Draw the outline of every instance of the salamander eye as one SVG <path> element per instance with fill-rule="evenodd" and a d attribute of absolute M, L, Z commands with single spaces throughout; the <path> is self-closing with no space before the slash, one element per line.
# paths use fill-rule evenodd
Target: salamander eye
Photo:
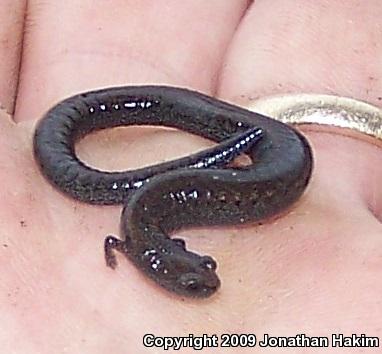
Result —
<path fill-rule="evenodd" d="M 179 282 L 182 287 L 188 291 L 194 291 L 199 289 L 201 279 L 199 275 L 195 273 L 187 273 L 185 274 L 184 274 L 180 277 Z"/>
<path fill-rule="evenodd" d="M 195 279 L 189 279 L 185 286 L 186 289 L 189 290 L 197 290 L 199 287 L 198 281 Z"/>
<path fill-rule="evenodd" d="M 215 273 L 209 272 L 202 275 L 198 273 L 190 272 L 188 273 L 184 273 L 177 279 L 177 283 L 175 289 L 178 293 L 184 295 L 192 297 L 205 297 L 209 296 L 215 292 L 220 287 L 220 282 Z"/>
<path fill-rule="evenodd" d="M 173 238 L 172 241 L 174 241 L 176 245 L 180 246 L 181 248 L 185 250 L 186 248 L 186 244 L 184 240 L 180 238 Z"/>
<path fill-rule="evenodd" d="M 204 256 L 200 258 L 202 259 L 201 260 L 200 264 L 203 268 L 211 270 L 216 270 L 217 266 L 217 264 L 215 260 L 212 257 L 208 256 Z"/>

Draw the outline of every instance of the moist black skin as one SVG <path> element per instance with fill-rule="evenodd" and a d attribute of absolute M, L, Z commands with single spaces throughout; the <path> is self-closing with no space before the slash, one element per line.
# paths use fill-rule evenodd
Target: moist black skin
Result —
<path fill-rule="evenodd" d="M 209 298 L 221 285 L 216 273 L 216 263 L 210 256 L 201 256 L 187 250 L 183 240 L 169 238 L 168 234 L 180 229 L 197 226 L 242 224 L 261 221 L 276 215 L 290 207 L 303 193 L 310 179 L 313 162 L 311 149 L 305 137 L 288 125 L 194 91 L 180 88 L 161 86 L 127 86 L 111 88 L 79 94 L 63 101 L 47 112 L 36 128 L 34 139 L 34 150 L 35 158 L 43 174 L 58 189 L 76 199 L 87 203 L 107 205 L 124 204 L 121 220 L 121 230 L 124 240 L 109 235 L 105 240 L 105 254 L 107 265 L 113 268 L 117 265 L 114 250 L 122 252 L 142 271 L 164 288 L 181 296 Z M 75 157 L 74 144 L 84 136 L 96 130 L 129 125 L 159 125 L 177 128 L 221 143 L 197 154 L 160 164 L 125 172 L 107 172 L 91 168 Z M 226 165 L 241 153 L 247 153 L 254 164 L 235 168 Z"/>

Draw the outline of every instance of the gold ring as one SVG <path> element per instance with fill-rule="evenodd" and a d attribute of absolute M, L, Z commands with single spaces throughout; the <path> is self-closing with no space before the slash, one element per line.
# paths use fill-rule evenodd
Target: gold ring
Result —
<path fill-rule="evenodd" d="M 308 130 L 319 131 L 323 130 L 330 133 L 345 135 L 364 140 L 377 145 L 382 146 L 382 109 L 362 101 L 344 97 L 330 95 L 304 94 L 272 96 L 254 101 L 245 106 L 248 109 L 269 116 L 288 124 L 299 124 L 307 126 Z M 330 126 L 330 130 L 326 127 Z"/>

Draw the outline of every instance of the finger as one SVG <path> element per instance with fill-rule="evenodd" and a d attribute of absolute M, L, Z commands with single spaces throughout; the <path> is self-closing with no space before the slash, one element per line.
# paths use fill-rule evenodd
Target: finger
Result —
<path fill-rule="evenodd" d="M 247 286 L 256 282 L 266 295 L 271 291 L 269 284 L 276 284 L 287 292 L 293 293 L 293 301 L 284 300 L 283 305 L 288 312 L 297 300 L 301 311 L 314 313 L 314 307 L 301 306 L 306 298 L 321 300 L 327 298 L 326 289 L 332 289 L 329 305 L 327 300 L 324 305 L 340 308 L 344 304 L 350 308 L 351 299 L 344 296 L 342 289 L 353 281 L 352 290 L 357 293 L 364 285 L 374 297 L 381 290 L 377 285 L 380 272 L 373 272 L 373 262 L 380 263 L 380 225 L 369 211 L 372 200 L 363 200 L 362 189 L 377 191 L 381 177 L 381 153 L 376 147 L 348 138 L 323 134 L 308 134 L 315 151 L 315 169 L 312 184 L 300 207 L 290 214 L 294 221 L 293 229 L 287 217 L 267 227 L 267 242 L 254 238 L 248 240 L 247 250 L 243 251 L 242 238 L 230 244 L 231 252 L 241 255 L 228 262 L 222 261 L 222 267 L 241 274 L 246 280 L 241 287 L 235 287 L 241 304 L 246 296 L 249 302 L 253 295 Z M 258 0 L 254 3 L 244 19 L 228 53 L 221 78 L 219 92 L 222 97 L 245 104 L 258 97 L 275 94 L 315 92 L 348 96 L 382 106 L 381 89 L 382 60 L 381 25 L 382 5 L 381 1 L 288 1 L 278 0 L 271 2 Z M 265 252 L 257 256 L 269 257 L 269 261 L 260 261 L 260 267 L 246 267 L 253 261 L 254 248 L 274 250 L 276 245 L 278 254 Z M 298 272 L 320 279 L 336 282 L 321 292 L 315 284 L 303 277 L 295 277 Z M 321 265 L 329 264 L 339 256 L 338 270 L 333 268 L 325 274 L 320 274 Z M 368 295 L 359 295 L 359 306 L 370 306 Z M 374 199 L 382 200 L 381 192 L 378 197 L 373 193 Z M 260 228 L 251 232 L 262 233 Z M 363 280 L 358 285 L 356 279 Z M 242 265 L 237 264 L 238 257 Z"/>
<path fill-rule="evenodd" d="M 9 113 L 13 113 L 18 80 L 19 67 L 20 63 L 20 58 L 22 47 L 22 43 L 24 20 L 25 0 L 2 0 L 0 8 L 0 78 L 0 107 L 5 109 Z"/>
<path fill-rule="evenodd" d="M 382 107 L 382 81 L 377 79 L 382 76 L 382 43 L 377 39 L 382 37 L 382 27 L 379 20 L 382 14 L 382 2 L 371 0 L 361 4 L 357 1 L 336 1 L 326 2 L 310 1 L 288 2 L 277 0 L 271 6 L 265 1 L 256 1 L 248 12 L 232 45 L 222 75 L 220 90 L 220 96 L 245 104 L 258 97 L 275 94 L 313 92 L 342 95 L 364 100 Z M 365 148 L 352 149 L 353 140 L 336 137 L 342 141 L 347 157 L 334 153 L 334 144 L 330 161 L 316 154 L 316 171 L 326 171 L 328 180 L 332 180 L 333 168 L 326 168 L 329 163 L 337 166 L 336 170 L 347 183 L 342 183 L 341 188 L 357 194 L 364 199 L 365 204 L 375 206 L 371 209 L 378 209 L 382 199 L 382 193 L 377 197 L 364 193 L 366 184 L 373 190 L 377 189 L 375 180 L 371 181 L 370 169 L 377 175 L 381 175 L 376 166 L 381 164 L 373 146 L 366 147 L 369 152 L 365 161 Z M 322 146 L 327 146 L 327 137 L 322 134 L 310 134 L 322 151 Z"/>
<path fill-rule="evenodd" d="M 16 114 L 18 120 L 34 118 L 54 102 L 63 97 L 79 91 L 105 86 L 133 83 L 169 83 L 182 86 L 192 86 L 208 92 L 213 91 L 222 55 L 231 36 L 247 5 L 247 1 L 214 0 L 207 2 L 203 1 L 181 2 L 175 0 L 147 1 L 128 1 L 114 0 L 107 3 L 107 11 L 96 1 L 71 0 L 66 2 L 50 0 L 45 2 L 37 1 L 30 1 L 28 13 L 32 25 L 27 30 L 26 42 L 22 65 L 19 99 Z"/>
<path fill-rule="evenodd" d="M 227 58 L 222 75 L 220 91 L 223 96 L 233 98 L 239 93 L 248 96 L 255 97 L 278 93 L 309 92 L 333 93 L 365 100 L 373 104 L 382 105 L 382 80 L 378 79 L 382 76 L 382 27 L 380 19 L 382 14 L 382 1 L 372 0 L 364 2 L 335 0 L 337 1 L 290 1 L 278 0 L 271 2 L 261 0 L 254 3 L 240 27 Z"/>

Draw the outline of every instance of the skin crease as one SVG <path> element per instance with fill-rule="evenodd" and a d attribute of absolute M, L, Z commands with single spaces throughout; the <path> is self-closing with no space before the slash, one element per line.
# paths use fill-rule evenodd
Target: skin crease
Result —
<path fill-rule="evenodd" d="M 315 152 L 316 164 L 312 183 L 305 198 L 288 214 L 268 224 L 253 227 L 195 230 L 182 234 L 191 249 L 212 255 L 220 262 L 219 275 L 225 279 L 224 292 L 219 297 L 205 303 L 177 300 L 166 293 L 158 293 L 124 259 L 115 273 L 105 267 L 99 245 L 107 233 L 118 233 L 119 207 L 103 208 L 76 203 L 56 192 L 40 175 L 33 160 L 31 145 L 34 122 L 54 103 L 71 94 L 108 85 L 153 82 L 187 86 L 236 102 L 245 103 L 249 99 L 267 94 L 305 91 L 348 95 L 380 106 L 382 52 L 380 18 L 382 11 L 380 1 L 312 1 L 258 1 L 248 9 L 245 1 L 196 1 L 187 5 L 166 1 L 157 3 L 114 1 L 109 11 L 92 5 L 91 1 L 74 2 L 29 2 L 31 12 L 24 48 L 17 95 L 2 91 L 2 103 L 11 109 L 16 102 L 14 121 L 24 122 L 16 127 L 5 115 L 1 118 L 0 160 L 2 179 L 0 219 L 2 223 L 0 315 L 3 324 L 0 333 L 3 351 L 9 353 L 79 352 L 84 353 L 154 353 L 153 349 L 142 348 L 141 337 L 148 332 L 163 335 L 247 332 L 295 335 L 302 332 L 314 335 L 328 335 L 333 332 L 364 333 L 381 336 L 382 247 L 381 230 L 382 198 L 378 182 L 382 178 L 380 148 L 350 138 L 322 133 L 308 133 Z M 80 156 L 99 168 L 132 168 L 190 153 L 208 145 L 205 141 L 174 131 L 129 128 L 126 133 L 121 131 L 89 137 L 79 148 Z M 17 39 L 7 37 L 13 44 L 1 53 L 0 71 L 9 74 L 16 61 L 9 59 L 19 49 Z M 16 13 L 0 6 L 1 20 L 14 16 L 14 33 L 20 20 Z M 327 348 L 328 353 L 357 353 L 357 349 Z M 226 353 L 241 353 L 249 349 L 226 349 Z M 10 82 L 18 82 L 16 72 Z M 207 349 L 202 353 L 213 353 L 217 350 Z M 180 353 L 192 353 L 189 348 Z"/>

